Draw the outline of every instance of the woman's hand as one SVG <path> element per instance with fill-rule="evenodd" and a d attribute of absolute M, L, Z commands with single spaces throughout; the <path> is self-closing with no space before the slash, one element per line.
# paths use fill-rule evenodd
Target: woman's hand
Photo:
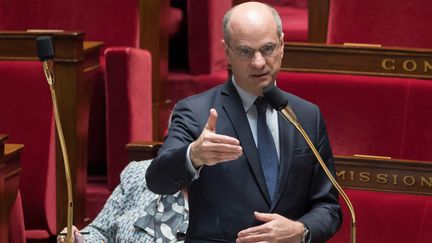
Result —
<path fill-rule="evenodd" d="M 75 243 L 85 243 L 85 241 L 83 237 L 80 233 L 78 229 L 74 226 L 72 226 L 72 242 Z M 57 238 L 57 243 L 66 243 L 67 241 L 67 236 L 65 235 L 59 235 Z M 67 229 L 66 227 L 60 232 L 63 233 L 67 233 Z"/>

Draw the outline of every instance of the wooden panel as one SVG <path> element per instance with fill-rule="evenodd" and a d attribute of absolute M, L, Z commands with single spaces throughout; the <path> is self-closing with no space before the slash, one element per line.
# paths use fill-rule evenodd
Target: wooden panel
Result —
<path fill-rule="evenodd" d="M 95 71 L 99 68 L 99 54 L 102 43 L 98 42 L 85 43 L 83 40 L 85 34 L 81 32 L 26 32 L 8 31 L 6 32 L 0 32 L 0 60 L 37 60 L 36 37 L 43 35 L 48 35 L 52 36 L 55 55 L 54 61 L 56 82 L 55 86 L 62 125 L 64 131 L 68 154 L 71 165 L 71 171 L 74 188 L 74 224 L 80 226 L 84 226 L 85 206 L 85 191 L 87 175 L 87 153 L 89 116 L 92 82 L 86 77 L 91 77 Z M 63 160 L 59 142 L 57 142 L 56 155 L 57 215 L 57 229 L 60 230 L 66 225 L 66 216 L 67 194 Z"/>
<path fill-rule="evenodd" d="M 11 210 L 16 198 L 19 186 L 19 174 L 21 170 L 20 160 L 19 160 L 21 151 L 24 146 L 20 144 L 4 144 L 7 137 L 0 135 L 0 203 L 0 242 L 8 242 L 9 240 L 8 232 L 10 219 L 10 214 Z"/>
<path fill-rule="evenodd" d="M 160 117 L 160 109 L 167 109 L 167 106 L 165 94 L 165 89 L 168 72 L 168 30 L 169 8 L 170 4 L 169 0 L 140 0 L 140 47 L 147 50 L 151 53 L 152 61 L 152 78 L 153 120 L 153 136 L 154 140 L 163 140 L 159 131 Z"/>
<path fill-rule="evenodd" d="M 412 49 L 392 48 L 358 44 L 356 45 L 331 45 L 307 43 L 298 43 L 290 42 L 285 44 L 284 53 L 281 70 L 287 71 L 300 72 L 332 73 L 362 75 L 400 77 L 427 79 L 432 79 L 432 50 L 428 49 Z"/>
<path fill-rule="evenodd" d="M 126 149 L 128 154 L 128 157 L 129 161 L 137 161 L 151 159 L 157 156 L 157 151 L 158 151 L 162 144 L 163 143 L 155 142 L 134 142 L 126 145 Z"/>
<path fill-rule="evenodd" d="M 329 4 L 330 0 L 308 0 L 308 36 L 309 42 L 326 43 L 327 31 L 328 26 L 329 8 Z"/>
<path fill-rule="evenodd" d="M 345 188 L 350 188 L 367 190 L 393 192 L 402 193 L 426 195 L 432 195 L 432 162 L 402 160 L 386 158 L 373 157 L 339 156 L 335 156 L 335 161 L 337 173 L 337 181 Z"/>

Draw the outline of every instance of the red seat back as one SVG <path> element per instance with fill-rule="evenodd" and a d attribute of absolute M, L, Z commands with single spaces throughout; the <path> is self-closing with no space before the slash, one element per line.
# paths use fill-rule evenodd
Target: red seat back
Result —
<path fill-rule="evenodd" d="M 0 29 L 5 30 L 47 29 L 56 29 L 82 31 L 86 33 L 85 40 L 96 41 L 104 41 L 105 47 L 114 46 L 124 46 L 139 47 L 139 7 L 138 0 L 133 0 L 125 1 L 120 3 L 113 0 L 99 1 L 73 0 L 69 1 L 47 0 L 28 0 L 24 1 L 6 0 L 0 0 L 0 17 Z"/>
<path fill-rule="evenodd" d="M 380 44 L 388 46 L 417 47 L 428 48 L 432 48 L 432 34 L 428 31 L 430 22 L 432 21 L 432 1 L 426 0 L 397 1 L 389 0 L 366 0 L 358 1 L 336 0 L 331 0 L 330 5 L 328 25 L 327 43 L 343 43 L 347 42 Z"/>
<path fill-rule="evenodd" d="M 2 115 L 0 122 L 0 131 L 9 134 L 9 143 L 21 143 L 25 145 L 21 155 L 22 167 L 20 178 L 20 188 L 25 218 L 26 229 L 43 229 L 55 233 L 56 222 L 55 185 L 55 137 L 51 97 L 48 84 L 45 80 L 40 62 L 2 61 L 0 67 L 0 108 Z"/>

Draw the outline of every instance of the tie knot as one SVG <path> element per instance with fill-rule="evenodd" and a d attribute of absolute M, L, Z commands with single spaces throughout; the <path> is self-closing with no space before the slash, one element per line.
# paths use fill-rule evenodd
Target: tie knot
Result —
<path fill-rule="evenodd" d="M 266 111 L 267 102 L 266 101 L 263 97 L 258 97 L 255 101 L 254 103 L 257 109 L 257 112 L 260 113 L 265 113 Z"/>

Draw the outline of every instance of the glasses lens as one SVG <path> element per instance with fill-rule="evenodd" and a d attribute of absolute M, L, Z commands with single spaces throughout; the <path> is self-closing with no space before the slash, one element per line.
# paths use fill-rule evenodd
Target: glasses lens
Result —
<path fill-rule="evenodd" d="M 237 56 L 241 59 L 248 59 L 252 58 L 255 52 L 256 51 L 250 48 L 244 47 L 238 47 L 240 48 L 236 48 L 235 52 Z"/>
<path fill-rule="evenodd" d="M 273 55 L 276 49 L 276 44 L 268 44 L 264 46 L 259 49 L 260 52 L 263 57 L 264 55 L 264 57 Z"/>
<path fill-rule="evenodd" d="M 233 51 L 238 58 L 242 60 L 249 60 L 253 58 L 255 54 L 256 50 L 248 47 L 238 47 L 234 49 L 229 45 L 228 45 Z M 258 49 L 258 50 L 264 58 L 265 57 L 266 57 L 274 55 L 275 51 L 277 48 L 278 44 L 272 44 L 270 43 L 265 45 Z"/>

